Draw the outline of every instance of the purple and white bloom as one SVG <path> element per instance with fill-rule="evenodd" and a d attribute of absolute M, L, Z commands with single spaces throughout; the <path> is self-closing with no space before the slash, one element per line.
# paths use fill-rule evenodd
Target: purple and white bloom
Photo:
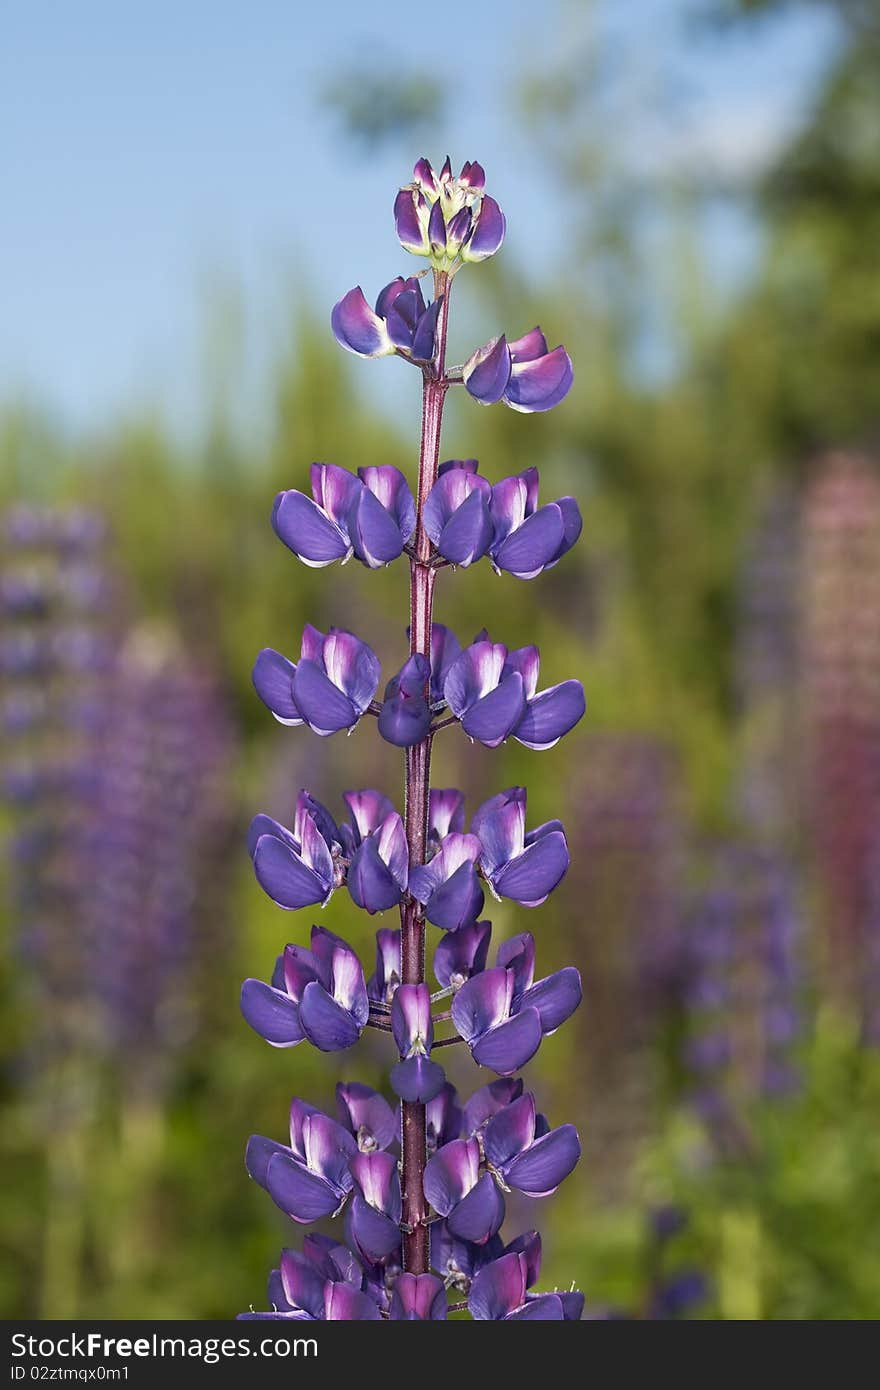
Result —
<path fill-rule="evenodd" d="M 241 995 L 242 1013 L 252 1028 L 275 1047 L 290 1047 L 306 1039 L 323 1051 L 335 1051 L 350 1047 L 360 1036 L 369 1016 L 369 1003 L 362 969 L 356 953 L 340 938 L 320 926 L 313 926 L 311 934 L 311 950 L 289 944 L 277 964 L 273 985 L 251 978 L 243 983 Z"/>
<path fill-rule="evenodd" d="M 520 1097 L 523 1093 L 523 1083 L 520 1078 L 504 1077 L 487 1084 L 477 1090 L 466 1103 L 463 1110 L 462 1127 L 464 1136 L 470 1138 L 477 1135 L 491 1118 Z"/>
<path fill-rule="evenodd" d="M 402 1201 L 397 1159 L 385 1151 L 359 1152 L 350 1159 L 349 1166 L 355 1189 L 347 1221 L 347 1233 L 350 1240 L 369 1263 L 377 1263 L 396 1250 L 400 1242 L 400 1226 Z"/>
<path fill-rule="evenodd" d="M 340 839 L 349 859 L 346 882 L 351 896 L 357 905 L 370 913 L 380 912 L 395 906 L 407 890 L 409 873 L 407 840 L 402 819 L 387 797 L 374 789 L 343 793 L 343 798 L 349 807 L 350 821 L 339 826 Z"/>
<path fill-rule="evenodd" d="M 442 1067 L 429 1058 L 433 1042 L 433 1029 L 430 994 L 426 983 L 416 984 L 401 984 L 395 993 L 391 1008 L 391 1023 L 393 1036 L 401 1059 L 392 1069 L 390 1077 L 392 1088 L 401 1100 L 424 1104 L 435 1099 L 446 1083 L 446 1077 Z"/>
<path fill-rule="evenodd" d="M 523 933 L 499 945 L 496 966 L 473 975 L 458 990 L 452 1005 L 453 1022 L 479 1064 L 488 1066 L 503 1076 L 509 1076 L 533 1056 L 543 1036 L 551 1035 L 579 1006 L 582 996 L 580 973 L 573 967 L 566 967 L 534 984 L 535 941 L 530 933 Z"/>
<path fill-rule="evenodd" d="M 422 364 L 433 361 L 436 350 L 436 327 L 443 300 L 443 295 L 426 306 L 418 277 L 397 277 L 380 291 L 374 311 L 369 305 L 360 286 L 351 290 L 335 305 L 331 315 L 331 326 L 337 341 L 343 348 L 363 358 L 372 358 L 397 354 L 412 362 Z"/>
<path fill-rule="evenodd" d="M 379 568 L 397 558 L 415 530 L 416 514 L 414 500 L 404 475 L 392 465 L 373 466 L 359 469 L 356 476 L 338 465 L 313 463 L 310 471 L 312 499 L 294 488 L 280 492 L 275 499 L 272 515 L 272 526 L 278 536 L 303 562 L 312 567 L 322 567 L 336 560 L 346 561 L 353 555 L 369 568 Z"/>
<path fill-rule="evenodd" d="M 401 929 L 381 928 L 376 933 L 376 969 L 367 982 L 368 999 L 380 1003 L 390 1004 L 401 980 Z"/>
<path fill-rule="evenodd" d="M 500 1229 L 505 1213 L 503 1198 L 491 1174 L 481 1172 L 480 1146 L 476 1139 L 456 1139 L 443 1146 L 429 1159 L 424 1172 L 424 1192 L 435 1211 L 446 1219 L 447 1227 L 452 1235 L 479 1245 L 484 1243 Z"/>
<path fill-rule="evenodd" d="M 402 246 L 412 254 L 426 256 L 434 268 L 454 273 L 463 263 L 481 261 L 496 253 L 503 242 L 506 226 L 504 215 L 496 201 L 485 193 L 485 173 L 477 162 L 465 162 L 457 179 L 453 175 L 448 156 L 439 173 L 423 158 L 414 166 L 413 181 L 401 188 L 395 200 L 394 213 L 398 236 Z"/>
<path fill-rule="evenodd" d="M 491 922 L 484 920 L 443 935 L 435 951 L 433 967 L 435 977 L 442 988 L 458 991 L 468 979 L 485 969 L 491 935 Z"/>
<path fill-rule="evenodd" d="M 529 1248 L 513 1249 L 475 1273 L 470 1289 L 467 1307 L 475 1320 L 580 1320 L 584 1302 L 583 1295 L 576 1291 L 565 1293 L 530 1294 L 528 1290 L 537 1278 L 540 1265 L 540 1239 L 536 1236 L 538 1247 L 536 1257 Z M 530 1237 L 521 1237 L 520 1242 L 530 1241 Z"/>
<path fill-rule="evenodd" d="M 539 474 L 536 468 L 528 468 L 521 473 L 505 479 L 493 486 L 491 504 L 494 532 L 490 551 L 493 567 L 499 572 L 508 572 L 520 579 L 530 579 L 555 565 L 573 546 L 580 536 L 583 524 L 579 507 L 574 498 L 566 497 L 538 507 Z"/>
<path fill-rule="evenodd" d="M 430 679 L 430 667 L 427 658 L 417 652 L 409 658 L 398 674 L 391 679 L 386 687 L 383 704 L 378 719 L 379 732 L 385 740 L 399 747 L 410 747 L 424 739 L 430 729 L 431 713 L 425 695 Z"/>
<path fill-rule="evenodd" d="M 444 837 L 429 863 L 411 868 L 409 879 L 410 892 L 423 906 L 427 920 L 447 931 L 456 931 L 474 923 L 484 904 L 484 896 L 477 877 L 477 863 L 483 851 L 482 843 L 476 835 L 453 832 Z"/>
<path fill-rule="evenodd" d="M 390 1148 L 398 1138 L 398 1118 L 393 1108 L 382 1095 L 363 1083 L 337 1083 L 336 1090 L 337 1113 L 340 1123 L 354 1135 L 360 1152 L 367 1153 Z"/>
<path fill-rule="evenodd" d="M 307 724 L 317 735 L 326 736 L 344 729 L 353 729 L 372 701 L 380 680 L 380 662 L 370 647 L 348 631 L 331 627 L 326 636 L 308 623 L 302 634 L 300 661 L 295 664 L 273 649 L 262 649 L 253 668 L 253 683 L 258 696 L 283 725 Z"/>
<path fill-rule="evenodd" d="M 570 860 L 564 829 L 559 821 L 548 822 L 527 833 L 525 829 L 526 788 L 512 787 L 484 802 L 473 817 L 472 831 L 480 840 L 482 847 L 480 864 L 494 896 L 511 898 L 527 908 L 542 904 L 567 872 Z"/>
<path fill-rule="evenodd" d="M 480 1246 L 456 1237 L 450 1232 L 446 1220 L 432 1222 L 430 1239 L 431 1265 L 443 1279 L 447 1288 L 454 1288 L 467 1295 L 472 1280 L 477 1271 L 501 1256 L 506 1251 L 503 1242 L 497 1234 Z"/>
<path fill-rule="evenodd" d="M 531 1197 L 549 1196 L 573 1170 L 580 1158 L 581 1150 L 577 1130 L 570 1123 L 551 1130 L 543 1116 L 537 1114 L 534 1095 L 529 1091 L 490 1118 L 484 1129 L 482 1143 L 486 1163 L 505 1188 L 513 1188 Z"/>
<path fill-rule="evenodd" d="M 465 733 L 489 747 L 496 747 L 511 736 L 531 749 L 544 750 L 552 747 L 577 724 L 585 710 L 583 686 L 578 680 L 567 680 L 537 693 L 540 658 L 537 646 L 528 646 L 510 651 L 503 643 L 493 643 L 483 632 L 458 658 L 450 669 L 444 684 L 444 695 L 451 711 L 460 721 Z"/>
<path fill-rule="evenodd" d="M 316 903 L 326 904 L 339 881 L 333 855 L 338 843 L 338 832 L 330 813 L 304 790 L 298 796 L 292 832 L 262 813 L 255 817 L 249 829 L 248 844 L 256 877 L 262 888 L 276 904 L 288 910 L 293 910 Z"/>
<path fill-rule="evenodd" d="M 239 1320 L 284 1320 L 295 1321 L 350 1320 L 377 1320 L 381 1315 L 375 1299 L 362 1292 L 363 1273 L 355 1258 L 345 1246 L 322 1236 L 310 1235 L 305 1238 L 302 1252 L 288 1249 L 282 1251 L 278 1268 L 271 1272 L 268 1283 L 268 1299 L 273 1312 L 239 1314 Z M 343 1286 L 338 1297 L 334 1289 L 337 1285 Z"/>
<path fill-rule="evenodd" d="M 429 841 L 436 849 L 446 836 L 452 832 L 463 832 L 465 823 L 464 812 L 464 795 L 458 788 L 432 788 L 429 793 Z"/>
<path fill-rule="evenodd" d="M 403 1271 L 397 1278 L 392 1295 L 389 1316 L 391 1320 L 445 1320 L 447 1316 L 447 1300 L 445 1284 L 437 1276 L 427 1273 L 416 1275 Z"/>
<path fill-rule="evenodd" d="M 427 1145 L 429 1154 L 461 1135 L 463 1113 L 458 1101 L 457 1093 L 453 1085 L 447 1081 L 433 1099 L 426 1104 L 426 1123 Z"/>
<path fill-rule="evenodd" d="M 357 1144 L 349 1132 L 330 1118 L 295 1098 L 291 1106 L 290 1147 L 260 1136 L 251 1136 L 246 1149 L 246 1167 L 251 1177 L 268 1191 L 274 1202 L 296 1222 L 304 1224 L 338 1213 L 351 1189 L 353 1181 L 349 1166 L 350 1161 L 357 1152 Z"/>
<path fill-rule="evenodd" d="M 503 334 L 492 339 L 473 353 L 463 366 L 463 380 L 468 391 L 480 404 L 489 405 L 501 401 L 521 413 L 534 413 L 551 409 L 563 400 L 572 385 L 573 373 L 571 360 L 565 348 L 560 345 L 551 351 L 540 328 L 536 327 L 520 338 L 509 343 Z"/>
<path fill-rule="evenodd" d="M 486 554 L 493 539 L 494 528 L 490 507 L 492 489 L 487 479 L 478 474 L 476 459 L 448 460 L 440 465 L 438 478 L 424 504 L 423 519 L 426 532 L 442 557 L 453 565 L 465 568 Z"/>

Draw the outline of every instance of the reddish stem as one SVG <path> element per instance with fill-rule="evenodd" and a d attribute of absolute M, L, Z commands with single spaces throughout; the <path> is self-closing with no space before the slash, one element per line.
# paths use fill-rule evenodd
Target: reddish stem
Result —
<path fill-rule="evenodd" d="M 436 358 L 424 376 L 417 504 L 417 525 L 410 558 L 410 651 L 430 659 L 435 569 L 431 563 L 431 544 L 423 525 L 423 506 L 437 477 L 443 408 L 448 384 L 444 376 L 450 281 L 444 272 L 434 272 L 434 297 L 444 296 L 438 323 Z M 405 1101 L 402 1105 L 402 1162 L 403 1222 L 408 1229 L 403 1238 L 404 1269 L 416 1274 L 429 1272 L 429 1236 L 422 1178 L 427 1160 L 425 1106 Z M 410 863 L 425 863 L 427 841 L 432 733 L 406 752 L 405 825 Z M 408 897 L 401 907 L 402 982 L 418 984 L 425 980 L 425 923 L 420 904 Z"/>

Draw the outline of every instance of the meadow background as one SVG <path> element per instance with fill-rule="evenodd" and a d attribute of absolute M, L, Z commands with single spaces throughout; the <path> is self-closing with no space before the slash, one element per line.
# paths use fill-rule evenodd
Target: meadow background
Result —
<path fill-rule="evenodd" d="M 451 399 L 443 456 L 477 456 L 491 480 L 537 463 L 544 497 L 576 493 L 586 520 L 581 544 L 551 574 L 528 586 L 484 569 L 440 576 L 438 616 L 465 637 L 487 623 L 498 641 L 540 643 L 546 682 L 580 676 L 588 715 L 560 749 L 480 751 L 451 731 L 438 744 L 435 779 L 479 799 L 516 781 L 528 785 L 531 823 L 559 815 L 568 829 L 573 868 L 544 909 L 494 911 L 496 932 L 535 931 L 542 973 L 574 959 L 584 974 L 584 1006 L 531 1066 L 551 1120 L 577 1119 L 585 1158 L 562 1192 L 530 1217 L 545 1232 L 545 1287 L 577 1280 L 595 1317 L 875 1318 L 880 1310 L 880 132 L 880 18 L 875 1 L 659 0 L 486 4 L 441 26 L 398 3 L 313 13 L 279 2 L 3 6 L 0 117 L 4 202 L 0 280 L 0 760 L 2 764 L 0 1309 L 5 1317 L 225 1317 L 264 1300 L 264 1279 L 291 1231 L 242 1167 L 250 1132 L 282 1136 L 292 1093 L 329 1107 L 340 1058 L 265 1048 L 237 1013 L 240 978 L 264 974 L 296 925 L 259 893 L 243 844 L 254 811 L 287 817 L 303 784 L 332 806 L 348 785 L 398 792 L 402 773 L 372 727 L 326 742 L 273 723 L 249 685 L 253 656 L 265 644 L 294 652 L 302 623 L 350 625 L 395 670 L 404 649 L 405 571 L 307 570 L 282 548 L 267 523 L 275 491 L 304 484 L 311 460 L 414 467 L 420 381 L 399 362 L 348 359 L 329 334 L 329 306 L 357 281 L 369 296 L 412 264 L 395 241 L 390 204 L 417 155 L 481 160 L 510 225 L 502 255 L 456 281 L 453 361 L 502 328 L 516 337 L 537 322 L 573 355 L 577 380 L 565 405 L 543 418 Z M 370 954 L 373 927 L 338 894 L 321 919 Z M 365 1042 L 342 1067 L 379 1084 L 383 1052 Z"/>

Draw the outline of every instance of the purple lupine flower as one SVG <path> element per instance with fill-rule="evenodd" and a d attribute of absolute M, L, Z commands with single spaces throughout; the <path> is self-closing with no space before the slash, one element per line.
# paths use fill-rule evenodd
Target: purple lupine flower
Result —
<path fill-rule="evenodd" d="M 337 844 L 339 833 L 328 811 L 304 790 L 298 796 L 292 832 L 262 813 L 254 819 L 249 830 L 248 843 L 256 877 L 262 888 L 277 905 L 290 910 L 317 903 L 326 904 L 339 881 L 334 860 L 334 848 Z"/>
<path fill-rule="evenodd" d="M 425 691 L 429 684 L 430 670 L 427 658 L 417 653 L 409 658 L 397 675 L 391 679 L 386 687 L 383 704 L 378 719 L 379 732 L 385 740 L 399 747 L 410 747 L 424 739 L 431 725 L 431 711 L 425 698 Z"/>
<path fill-rule="evenodd" d="M 575 967 L 566 967 L 537 982 L 533 983 L 535 954 L 534 939 L 530 933 L 523 933 L 499 945 L 496 966 L 472 975 L 457 991 L 452 1007 L 452 1018 L 459 1033 L 468 1044 L 476 1061 L 503 1075 L 511 1075 L 533 1056 L 543 1037 L 551 1034 L 566 1021 L 580 1004 L 582 996 L 580 974 Z"/>
<path fill-rule="evenodd" d="M 349 856 L 347 883 L 350 895 L 357 905 L 372 914 L 395 906 L 408 888 L 408 848 L 402 819 L 387 797 L 374 790 L 346 792 L 343 797 L 350 810 L 350 821 L 339 826 L 339 833 L 343 846 Z"/>
<path fill-rule="evenodd" d="M 376 969 L 367 982 L 368 998 L 378 1003 L 390 1004 L 401 980 L 401 929 L 380 928 L 376 933 Z"/>
<path fill-rule="evenodd" d="M 385 1151 L 359 1152 L 350 1159 L 349 1166 L 354 1185 L 354 1192 L 347 1220 L 347 1235 L 365 1260 L 376 1264 L 396 1250 L 400 1244 L 401 1190 L 397 1159 Z"/>
<path fill-rule="evenodd" d="M 443 685 L 449 669 L 460 653 L 461 649 L 460 643 L 454 633 L 442 624 L 434 623 L 432 628 L 431 645 L 431 676 L 430 691 L 432 704 L 439 704 L 443 699 Z"/>
<path fill-rule="evenodd" d="M 429 796 L 429 841 L 434 848 L 438 848 L 442 840 L 452 832 L 463 832 L 465 823 L 464 810 L 464 795 L 458 788 L 431 788 Z"/>
<path fill-rule="evenodd" d="M 503 1077 L 486 1084 L 473 1093 L 463 1108 L 462 1128 L 465 1137 L 474 1137 L 484 1129 L 487 1121 L 521 1096 L 524 1088 L 522 1078 Z"/>
<path fill-rule="evenodd" d="M 444 695 L 451 711 L 460 721 L 465 733 L 489 747 L 496 747 L 510 736 L 533 750 L 550 749 L 579 722 L 585 711 L 583 686 L 578 680 L 567 680 L 537 693 L 540 658 L 538 647 L 529 646 L 510 651 L 504 644 L 491 642 L 487 634 L 480 634 L 451 667 L 444 683 Z"/>
<path fill-rule="evenodd" d="M 322 1051 L 343 1050 L 358 1040 L 369 1016 L 369 1002 L 362 968 L 355 952 L 340 938 L 320 926 L 313 926 L 311 936 L 311 951 L 289 944 L 275 969 L 279 987 L 254 979 L 247 979 L 242 987 L 241 1006 L 243 1015 L 254 1030 L 275 1046 L 288 1047 L 307 1039 Z"/>
<path fill-rule="evenodd" d="M 349 1166 L 358 1151 L 356 1142 L 348 1130 L 312 1107 L 296 1099 L 291 1103 L 290 1145 L 286 1146 L 261 1136 L 251 1136 L 246 1149 L 246 1167 L 251 1177 L 269 1193 L 275 1203 L 296 1222 L 304 1224 L 338 1213 L 351 1190 L 354 1181 Z"/>
<path fill-rule="evenodd" d="M 413 897 L 423 904 L 426 918 L 435 925 L 452 932 L 474 924 L 484 904 L 484 895 L 477 878 L 477 863 L 483 851 L 482 843 L 476 835 L 452 832 L 442 839 L 436 851 L 427 864 L 410 869 L 409 886 Z"/>
<path fill-rule="evenodd" d="M 504 1200 L 491 1174 L 481 1172 L 480 1146 L 475 1139 L 456 1139 L 438 1149 L 428 1161 L 424 1173 L 424 1191 L 433 1208 L 444 1218 L 451 1235 L 476 1244 L 483 1244 L 500 1229 L 505 1213 Z"/>
<path fill-rule="evenodd" d="M 501 1256 L 504 1252 L 504 1243 L 497 1234 L 480 1245 L 459 1238 L 451 1233 L 445 1220 L 437 1220 L 432 1223 L 430 1246 L 432 1267 L 444 1281 L 445 1286 L 467 1294 L 472 1280 L 477 1271 Z"/>
<path fill-rule="evenodd" d="M 392 1296 L 389 1317 L 393 1320 L 445 1320 L 447 1316 L 447 1301 L 445 1285 L 442 1280 L 429 1273 L 415 1275 L 404 1272 L 397 1277 Z"/>
<path fill-rule="evenodd" d="M 466 568 L 487 553 L 494 536 L 494 527 L 490 509 L 491 485 L 477 471 L 478 465 L 476 459 L 449 460 L 440 465 L 437 480 L 425 502 L 423 520 L 426 532 L 440 554 L 453 565 Z"/>
<path fill-rule="evenodd" d="M 569 855 L 564 829 L 559 821 L 548 822 L 527 833 L 525 823 L 527 792 L 523 787 L 514 787 L 497 794 L 482 804 L 473 817 L 471 830 L 481 841 L 480 865 L 495 897 L 513 899 L 528 908 L 542 904 L 566 874 L 569 864 Z"/>
<path fill-rule="evenodd" d="M 528 1092 L 490 1117 L 483 1132 L 483 1152 L 490 1169 L 506 1187 L 514 1188 L 529 1196 L 538 1197 L 550 1195 L 573 1170 L 580 1158 L 581 1150 L 577 1130 L 570 1123 L 549 1130 L 545 1118 L 536 1112 L 534 1095 Z"/>
<path fill-rule="evenodd" d="M 397 277 L 379 293 L 374 312 L 369 306 L 360 285 L 349 291 L 334 307 L 331 317 L 331 326 L 337 341 L 343 348 L 363 358 L 372 358 L 397 354 L 414 363 L 421 364 L 431 362 L 435 356 L 437 323 L 443 300 L 442 295 L 426 306 L 418 277 Z"/>
<path fill-rule="evenodd" d="M 239 1320 L 321 1321 L 326 1320 L 379 1320 L 381 1313 L 376 1300 L 362 1290 L 363 1272 L 347 1247 L 323 1237 L 306 1236 L 303 1252 L 283 1249 L 278 1269 L 272 1271 L 268 1283 L 268 1299 L 274 1311 L 239 1314 Z"/>
<path fill-rule="evenodd" d="M 551 351 L 540 328 L 536 327 L 521 338 L 509 343 L 503 334 L 492 339 L 473 353 L 463 367 L 463 379 L 468 392 L 482 404 L 489 405 L 501 401 L 521 413 L 545 412 L 560 403 L 568 393 L 573 381 L 573 371 L 570 357 L 562 345 Z"/>
<path fill-rule="evenodd" d="M 395 1111 L 384 1097 L 370 1087 L 358 1082 L 340 1083 L 336 1087 L 337 1110 L 339 1121 L 354 1135 L 360 1151 L 366 1153 L 387 1149 L 394 1144 L 398 1136 L 398 1121 Z"/>
<path fill-rule="evenodd" d="M 485 969 L 491 935 L 491 922 L 484 920 L 445 934 L 437 945 L 434 956 L 433 967 L 435 977 L 442 988 L 458 991 L 469 978 Z"/>
<path fill-rule="evenodd" d="M 532 1270 L 528 1253 L 512 1250 L 477 1272 L 472 1282 L 468 1299 L 468 1308 L 475 1320 L 580 1320 L 584 1302 L 583 1295 L 576 1291 L 565 1293 L 532 1294 L 527 1291 L 537 1276 Z"/>
<path fill-rule="evenodd" d="M 577 502 L 569 496 L 538 507 L 539 474 L 536 468 L 528 468 L 521 473 L 505 479 L 493 487 L 491 501 L 494 535 L 490 550 L 493 565 L 498 572 L 507 572 L 521 579 L 530 579 L 555 565 L 573 546 L 579 538 L 583 523 Z"/>
<path fill-rule="evenodd" d="M 253 682 L 257 695 L 282 724 L 297 725 L 304 723 L 317 735 L 326 736 L 344 729 L 353 729 L 369 706 L 379 684 L 380 666 L 378 659 L 370 647 L 348 631 L 331 627 L 327 636 L 308 624 L 303 631 L 300 660 L 295 664 L 273 649 L 262 649 L 253 668 Z"/>
<path fill-rule="evenodd" d="M 278 493 L 273 507 L 272 524 L 277 535 L 303 562 L 312 567 L 322 567 L 336 560 L 346 561 L 353 555 L 369 568 L 379 568 L 400 556 L 415 529 L 415 503 L 403 474 L 390 464 L 359 469 L 357 477 L 338 465 L 314 463 L 311 467 L 312 499 L 294 488 Z"/>
<path fill-rule="evenodd" d="M 392 1033 L 401 1058 L 400 1062 L 392 1068 L 390 1079 L 393 1090 L 402 1100 L 424 1104 L 436 1098 L 446 1083 L 446 1077 L 442 1067 L 430 1059 L 433 1037 L 430 994 L 426 983 L 415 985 L 402 983 L 394 994 L 391 1010 Z"/>
<path fill-rule="evenodd" d="M 395 200 L 394 213 L 398 237 L 403 248 L 412 254 L 426 256 L 436 269 L 454 273 L 464 263 L 482 261 L 495 254 L 503 242 L 506 226 L 504 215 L 495 199 L 485 193 L 485 176 L 481 166 L 475 162 L 465 162 L 457 179 L 453 175 L 448 157 L 438 174 L 426 159 L 419 160 L 414 167 L 413 181 L 401 188 Z"/>

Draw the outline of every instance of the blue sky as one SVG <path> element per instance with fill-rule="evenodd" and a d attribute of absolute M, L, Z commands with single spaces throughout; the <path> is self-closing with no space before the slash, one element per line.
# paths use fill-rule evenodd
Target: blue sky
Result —
<path fill-rule="evenodd" d="M 40 404 L 70 428 L 93 430 L 122 413 L 156 406 L 177 425 L 193 424 L 204 398 L 206 325 L 220 285 L 238 286 L 243 307 L 242 393 L 248 398 L 284 334 L 292 284 L 306 282 L 319 306 L 360 280 L 369 294 L 411 263 L 398 251 L 389 218 L 394 189 L 407 175 L 413 152 L 393 145 L 367 157 L 345 145 L 316 95 L 327 78 L 356 61 L 421 69 L 431 62 L 432 25 L 423 7 L 396 1 L 305 5 L 293 0 L 65 0 L 2 0 L 0 7 L 0 165 L 3 171 L 0 247 L 0 396 Z M 554 255 L 558 232 L 538 197 L 522 196 L 529 179 L 541 190 L 541 169 L 515 114 L 517 84 L 527 71 L 548 70 L 591 24 L 602 52 L 625 64 L 629 155 L 637 168 L 645 153 L 656 169 L 719 163 L 737 177 L 755 167 L 798 120 L 831 49 L 834 30 L 820 11 L 789 17 L 750 36 L 705 42 L 681 25 L 689 0 L 602 0 L 552 4 L 538 23 L 536 0 L 483 0 L 483 4 L 433 11 L 449 18 L 449 37 L 436 40 L 440 60 L 451 75 L 450 109 L 428 154 L 481 159 L 502 204 L 515 209 L 507 254 L 522 259 L 527 249 Z M 746 255 L 733 227 L 718 226 L 718 265 Z M 661 128 L 651 115 L 656 95 L 672 88 L 678 111 Z"/>

